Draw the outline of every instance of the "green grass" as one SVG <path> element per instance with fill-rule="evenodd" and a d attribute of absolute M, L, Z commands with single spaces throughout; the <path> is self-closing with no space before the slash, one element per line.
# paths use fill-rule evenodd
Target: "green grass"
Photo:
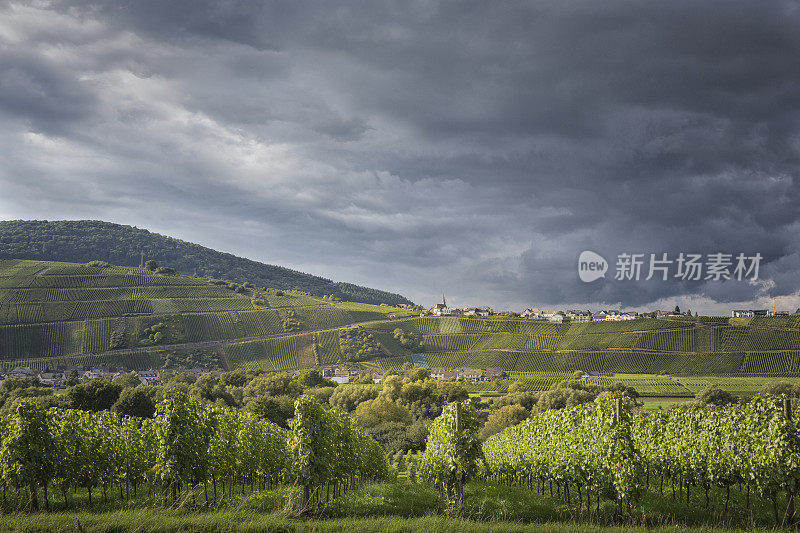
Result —
<path fill-rule="evenodd" d="M 663 397 L 656 397 L 654 398 L 643 398 L 641 401 L 645 410 L 649 410 L 668 409 L 676 406 L 680 406 L 692 401 L 694 401 L 690 398 L 677 398 L 671 397 L 667 398 Z"/>
<path fill-rule="evenodd" d="M 87 513 L 60 513 L 52 515 L 19 515 L 0 517 L 0 530 L 18 532 L 76 532 L 80 523 L 81 530 L 87 532 L 171 532 L 175 531 L 202 532 L 293 532 L 337 533 L 344 531 L 351 533 L 371 532 L 400 533 L 448 533 L 481 532 L 493 533 L 528 532 L 580 533 L 584 532 L 633 533 L 643 532 L 664 533 L 700 533 L 750 531 L 754 529 L 726 529 L 714 527 L 692 527 L 668 526 L 653 528 L 643 527 L 601 526 L 573 522 L 557 523 L 552 522 L 523 524 L 512 521 L 478 522 L 466 519 L 437 516 L 410 518 L 379 516 L 364 518 L 317 519 L 302 520 L 289 518 L 280 513 L 265 514 L 254 511 L 221 511 L 206 513 L 193 513 L 160 510 L 152 511 L 138 510 L 97 514 Z"/>
<path fill-rule="evenodd" d="M 761 500 L 753 500 L 752 513 L 744 510 L 743 494 L 732 490 L 729 514 L 722 513 L 724 492 L 711 490 L 711 506 L 706 510 L 702 491 L 695 489 L 691 503 L 681 503 L 671 499 L 669 483 L 665 487 L 665 496 L 658 496 L 657 479 L 651 479 L 650 489 L 633 509 L 627 526 L 613 525 L 614 502 L 607 499 L 601 500 L 600 513 L 588 515 L 577 511 L 574 493 L 571 506 L 565 504 L 546 489 L 542 494 L 522 486 L 506 486 L 493 483 L 474 482 L 465 485 L 463 512 L 448 512 L 440 492 L 425 484 L 409 484 L 403 481 L 365 485 L 325 505 L 314 518 L 297 518 L 300 491 L 294 486 L 247 494 L 211 510 L 191 510 L 189 500 L 183 500 L 184 509 L 162 509 L 156 497 L 141 497 L 129 505 L 117 502 L 101 503 L 98 497 L 89 511 L 64 511 L 56 501 L 56 511 L 49 513 L 11 513 L 0 516 L 0 531 L 39 532 L 82 531 L 149 532 L 184 531 L 231 532 L 248 531 L 393 531 L 414 532 L 509 531 L 678 532 L 755 531 L 756 527 L 769 528 L 773 522 L 771 510 Z M 81 493 L 72 498 L 73 504 L 87 505 Z M 204 505 L 201 491 L 199 505 Z"/>

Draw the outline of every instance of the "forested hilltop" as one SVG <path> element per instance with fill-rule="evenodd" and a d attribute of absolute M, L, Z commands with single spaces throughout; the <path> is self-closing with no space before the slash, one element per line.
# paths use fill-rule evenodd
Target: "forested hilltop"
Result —
<path fill-rule="evenodd" d="M 83 263 L 94 260 L 102 260 L 116 265 L 139 266 L 142 251 L 146 259 L 152 259 L 186 274 L 223 279 L 240 283 L 248 282 L 277 289 L 301 290 L 316 295 L 334 295 L 343 300 L 374 304 L 384 303 L 392 305 L 413 303 L 401 295 L 348 283 L 338 282 L 278 266 L 269 265 L 134 227 L 99 221 L 82 220 L 78 221 L 0 221 L 0 259 L 27 259 Z"/>

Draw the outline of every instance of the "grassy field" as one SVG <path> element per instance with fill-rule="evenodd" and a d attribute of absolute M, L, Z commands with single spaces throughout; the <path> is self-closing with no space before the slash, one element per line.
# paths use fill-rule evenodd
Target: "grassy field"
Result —
<path fill-rule="evenodd" d="M 664 400 L 668 398 L 693 398 L 696 393 L 711 385 L 724 389 L 744 397 L 749 397 L 758 393 L 766 384 L 778 381 L 800 384 L 800 376 L 722 376 L 718 375 L 674 376 L 651 374 L 620 373 L 603 376 L 596 382 L 604 385 L 619 383 L 633 387 L 644 397 Z M 510 380 L 526 381 L 529 389 L 535 391 L 546 391 L 554 384 L 572 377 L 572 373 L 562 372 L 511 372 Z M 498 390 L 491 383 L 471 385 L 471 390 L 477 391 L 486 390 Z"/>
<path fill-rule="evenodd" d="M 440 493 L 429 486 L 398 481 L 363 486 L 329 503 L 313 518 L 297 518 L 300 494 L 294 486 L 247 494 L 211 510 L 193 509 L 187 500 L 180 509 L 162 509 L 155 498 L 141 497 L 124 508 L 96 501 L 91 507 L 77 496 L 72 505 L 86 506 L 84 511 L 62 510 L 54 501 L 55 512 L 29 514 L 11 513 L 0 516 L 0 531 L 113 531 L 117 532 L 184 531 L 232 532 L 247 531 L 422 531 L 430 532 L 493 531 L 627 531 L 684 531 L 699 532 L 771 529 L 772 511 L 755 500 L 746 512 L 742 493 L 732 492 L 729 512 L 716 511 L 725 496 L 712 490 L 709 509 L 698 492 L 689 504 L 672 501 L 668 486 L 663 497 L 656 494 L 659 489 L 654 484 L 620 526 L 614 522 L 614 502 L 602 501 L 598 513 L 594 506 L 591 513 L 582 512 L 545 492 L 541 494 L 524 487 L 474 482 L 465 486 L 464 505 L 462 512 L 448 511 Z"/>
<path fill-rule="evenodd" d="M 417 518 L 405 518 L 393 516 L 378 516 L 366 518 L 317 519 L 301 520 L 288 518 L 282 513 L 265 514 L 253 511 L 237 511 L 198 513 L 189 513 L 177 511 L 151 511 L 139 510 L 96 514 L 88 513 L 62 513 L 46 516 L 12 516 L 0 517 L 0 530 L 24 533 L 33 532 L 169 532 L 176 531 L 217 532 L 309 532 L 319 533 L 348 531 L 352 533 L 369 532 L 402 533 L 450 533 L 475 532 L 499 533 L 528 532 L 581 533 L 585 532 L 630 533 L 648 532 L 657 533 L 706 533 L 748 531 L 775 531 L 774 529 L 726 528 L 711 526 L 697 526 L 691 527 L 668 525 L 658 527 L 638 526 L 606 526 L 573 522 L 557 523 L 551 522 L 523 524 L 513 521 L 501 521 L 481 522 L 467 519 L 432 516 Z"/>
<path fill-rule="evenodd" d="M 692 401 L 692 398 L 657 397 L 649 397 L 641 400 L 645 410 L 650 410 L 667 409 L 685 404 Z"/>

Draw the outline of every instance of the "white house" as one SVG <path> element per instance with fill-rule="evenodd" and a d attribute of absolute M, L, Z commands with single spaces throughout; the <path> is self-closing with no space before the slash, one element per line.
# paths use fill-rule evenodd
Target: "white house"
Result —
<path fill-rule="evenodd" d="M 452 309 L 447 306 L 444 294 L 443 295 L 443 299 L 442 303 L 436 305 L 431 311 L 436 316 L 452 316 Z"/>
<path fill-rule="evenodd" d="M 439 380 L 440 379 L 453 379 L 458 377 L 458 372 L 454 370 L 449 370 L 442 367 L 435 367 L 430 370 L 431 378 Z"/>
<path fill-rule="evenodd" d="M 764 316 L 768 315 L 768 310 L 732 310 L 731 315 L 733 317 L 741 318 L 746 317 Z"/>
<path fill-rule="evenodd" d="M 83 373 L 83 377 L 86 379 L 104 378 L 109 380 L 113 379 L 117 372 L 112 372 L 108 370 L 96 368 L 93 368 Z"/>
<path fill-rule="evenodd" d="M 565 313 L 570 322 L 587 322 L 591 320 L 593 315 L 588 311 L 570 310 Z"/>
<path fill-rule="evenodd" d="M 540 319 L 544 318 L 539 308 L 527 308 L 521 313 L 521 317 L 531 319 Z"/>
<path fill-rule="evenodd" d="M 457 369 L 458 380 L 466 380 L 474 382 L 481 381 L 483 380 L 483 371 L 480 369 L 463 368 Z"/>
<path fill-rule="evenodd" d="M 38 375 L 40 384 L 44 386 L 51 386 L 59 384 L 64 381 L 64 374 L 61 372 L 44 372 Z"/>
<path fill-rule="evenodd" d="M 143 385 L 147 385 L 156 384 L 160 383 L 160 378 L 158 370 L 148 369 L 150 370 L 143 370 L 136 372 L 137 376 L 138 376 L 140 381 Z"/>
<path fill-rule="evenodd" d="M 504 370 L 500 367 L 490 367 L 485 370 L 484 374 L 484 378 L 488 380 L 498 379 Z"/>
<path fill-rule="evenodd" d="M 32 377 L 34 373 L 33 372 L 30 367 L 16 367 L 9 373 L 9 377 Z"/>

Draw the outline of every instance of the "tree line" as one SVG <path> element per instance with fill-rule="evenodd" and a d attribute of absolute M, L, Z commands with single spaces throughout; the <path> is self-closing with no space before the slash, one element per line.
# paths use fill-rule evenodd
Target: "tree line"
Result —
<path fill-rule="evenodd" d="M 413 303 L 401 295 L 361 286 L 339 282 L 278 266 L 270 265 L 224 253 L 192 243 L 150 232 L 144 229 L 99 221 L 0 221 L 0 258 L 74 262 L 83 263 L 99 260 L 116 265 L 139 266 L 142 251 L 145 257 L 172 268 L 184 274 L 213 278 L 221 278 L 240 283 L 249 282 L 278 289 L 306 291 L 317 296 L 332 295 L 343 300 L 373 304 L 385 303 L 391 305 Z"/>

